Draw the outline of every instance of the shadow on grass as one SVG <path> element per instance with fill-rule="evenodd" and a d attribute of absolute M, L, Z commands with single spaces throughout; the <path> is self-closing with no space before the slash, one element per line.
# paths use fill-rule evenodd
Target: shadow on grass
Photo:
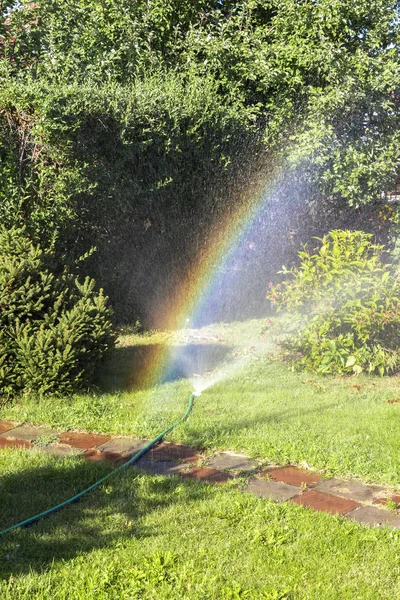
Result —
<path fill-rule="evenodd" d="M 80 554 L 99 548 L 112 547 L 115 542 L 134 537 L 143 538 L 157 535 L 157 530 L 142 523 L 141 518 L 153 511 L 177 503 L 186 505 L 204 498 L 204 492 L 200 486 L 176 477 L 161 478 L 143 474 L 133 467 L 127 467 L 78 501 L 30 525 L 0 537 L 0 578 L 7 578 L 12 574 L 25 574 L 31 571 L 41 572 L 54 562 L 71 559 Z M 105 462 L 91 463 L 77 458 L 66 466 L 62 460 L 56 465 L 27 468 L 17 474 L 8 474 L 2 477 L 0 486 L 1 494 L 0 528 L 6 528 L 60 503 L 89 486 L 112 470 L 112 466 Z"/>
<path fill-rule="evenodd" d="M 152 387 L 155 383 L 160 384 L 190 377 L 197 374 L 202 376 L 218 367 L 228 356 L 234 348 L 224 344 L 192 344 L 177 346 L 162 344 L 149 344 L 121 347 L 116 348 L 97 376 L 97 384 L 102 391 L 112 393 L 119 391 L 145 389 Z"/>

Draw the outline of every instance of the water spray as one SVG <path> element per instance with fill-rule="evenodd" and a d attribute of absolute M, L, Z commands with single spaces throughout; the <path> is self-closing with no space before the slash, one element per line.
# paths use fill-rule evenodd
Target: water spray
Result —
<path fill-rule="evenodd" d="M 133 465 L 139 461 L 148 451 L 160 443 L 164 437 L 189 417 L 194 404 L 194 400 L 200 396 L 203 391 L 222 380 L 248 363 L 249 357 L 242 357 L 229 365 L 225 365 L 224 369 L 210 375 L 197 378 L 191 378 L 191 382 L 194 390 L 189 397 L 187 407 L 185 413 L 173 424 L 158 435 L 127 461 L 87 488 L 70 498 L 40 513 L 0 531 L 0 537 L 17 529 L 23 527 L 27 527 L 33 524 L 37 521 L 77 501 L 85 495 L 98 487 L 107 480 L 128 467 Z"/>
<path fill-rule="evenodd" d="M 194 395 L 199 396 L 202 392 L 221 381 L 225 379 L 249 363 L 250 357 L 244 356 L 229 364 L 226 364 L 223 369 L 210 374 L 194 378 L 195 377 L 189 378 L 194 389 Z"/>
<path fill-rule="evenodd" d="M 194 391 L 189 398 L 187 407 L 183 416 L 171 426 L 158 435 L 139 451 L 126 462 L 118 467 L 96 482 L 81 492 L 57 505 L 29 518 L 0 531 L 0 537 L 12 531 L 22 527 L 26 527 L 31 525 L 37 521 L 77 501 L 82 497 L 99 486 L 114 475 L 139 461 L 149 450 L 157 445 L 162 441 L 163 437 L 169 433 L 180 424 L 187 419 L 193 407 L 194 399 L 200 395 L 201 391 Z"/>

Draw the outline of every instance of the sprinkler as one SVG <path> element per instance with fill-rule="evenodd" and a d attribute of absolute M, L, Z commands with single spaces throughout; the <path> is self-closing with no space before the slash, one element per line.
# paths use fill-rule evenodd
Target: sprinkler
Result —
<path fill-rule="evenodd" d="M 158 435 L 145 446 L 125 463 L 118 467 L 102 478 L 81 492 L 57 505 L 27 519 L 0 531 L 0 537 L 8 533 L 21 527 L 26 527 L 45 517 L 78 500 L 83 496 L 96 488 L 112 476 L 126 468 L 134 464 L 145 454 L 152 448 L 161 442 L 162 438 L 187 419 L 192 409 L 195 398 L 199 396 L 201 392 L 193 392 L 189 398 L 187 407 L 183 416 L 171 426 Z"/>

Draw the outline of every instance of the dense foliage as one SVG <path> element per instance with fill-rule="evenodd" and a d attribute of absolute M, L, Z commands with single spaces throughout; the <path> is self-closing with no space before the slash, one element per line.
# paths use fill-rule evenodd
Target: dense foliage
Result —
<path fill-rule="evenodd" d="M 89 383 L 100 360 L 114 344 L 114 338 L 107 301 L 102 292 L 95 291 L 95 281 L 88 278 L 81 282 L 66 270 L 54 275 L 52 271 L 55 257 L 30 241 L 24 230 L 13 228 L 9 230 L 1 226 L 0 231 L 0 385 L 1 395 L 8 396 L 21 392 L 38 394 L 70 392 Z"/>
<path fill-rule="evenodd" d="M 303 368 L 321 373 L 357 373 L 364 372 L 384 374 L 396 371 L 400 368 L 400 275 L 387 263 L 382 261 L 383 246 L 371 243 L 371 236 L 360 231 L 332 231 L 319 240 L 320 245 L 311 251 L 306 247 L 300 254 L 301 266 L 283 270 L 289 278 L 281 284 L 271 287 L 267 297 L 276 305 L 278 310 L 287 309 L 297 324 L 292 333 L 283 345 L 289 357 L 298 368 Z"/>
<path fill-rule="evenodd" d="M 307 188 L 307 200 L 321 212 L 325 206 L 345 207 L 378 202 L 383 191 L 391 188 L 399 172 L 399 5 L 393 0 L 333 1 L 293 0 L 191 1 L 165 0 L 108 0 L 18 2 L 5 1 L 0 24 L 0 218 L 3 223 L 25 225 L 31 236 L 47 246 L 53 244 L 65 263 L 95 245 L 98 250 L 90 262 L 91 271 L 118 303 L 119 317 L 127 320 L 155 313 L 210 242 L 213 225 L 226 213 L 255 193 L 272 174 L 298 172 L 299 185 Z"/>

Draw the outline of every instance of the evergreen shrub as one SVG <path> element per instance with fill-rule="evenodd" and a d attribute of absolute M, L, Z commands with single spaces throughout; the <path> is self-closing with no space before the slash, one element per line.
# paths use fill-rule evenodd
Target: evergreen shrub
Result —
<path fill-rule="evenodd" d="M 51 251 L 44 250 L 29 239 L 25 229 L 0 227 L 0 395 L 7 397 L 20 393 L 30 393 L 41 395 L 48 393 L 66 394 L 92 382 L 97 363 L 113 347 L 115 340 L 111 320 L 111 310 L 102 291 L 96 291 L 94 280 L 88 277 L 81 282 L 66 269 L 57 274 L 51 271 L 54 260 Z"/>
<path fill-rule="evenodd" d="M 381 375 L 392 373 L 400 370 L 400 277 L 391 264 L 383 261 L 384 246 L 372 243 L 372 235 L 361 231 L 345 231 L 333 230 L 319 240 L 319 246 L 310 251 L 306 245 L 299 255 L 301 261 L 300 266 L 289 270 L 284 267 L 282 272 L 290 278 L 277 286 L 271 286 L 267 296 L 279 310 L 286 309 L 297 324 L 283 343 L 284 352 L 297 368 L 302 368 L 322 374 L 331 373 L 377 373 Z"/>

